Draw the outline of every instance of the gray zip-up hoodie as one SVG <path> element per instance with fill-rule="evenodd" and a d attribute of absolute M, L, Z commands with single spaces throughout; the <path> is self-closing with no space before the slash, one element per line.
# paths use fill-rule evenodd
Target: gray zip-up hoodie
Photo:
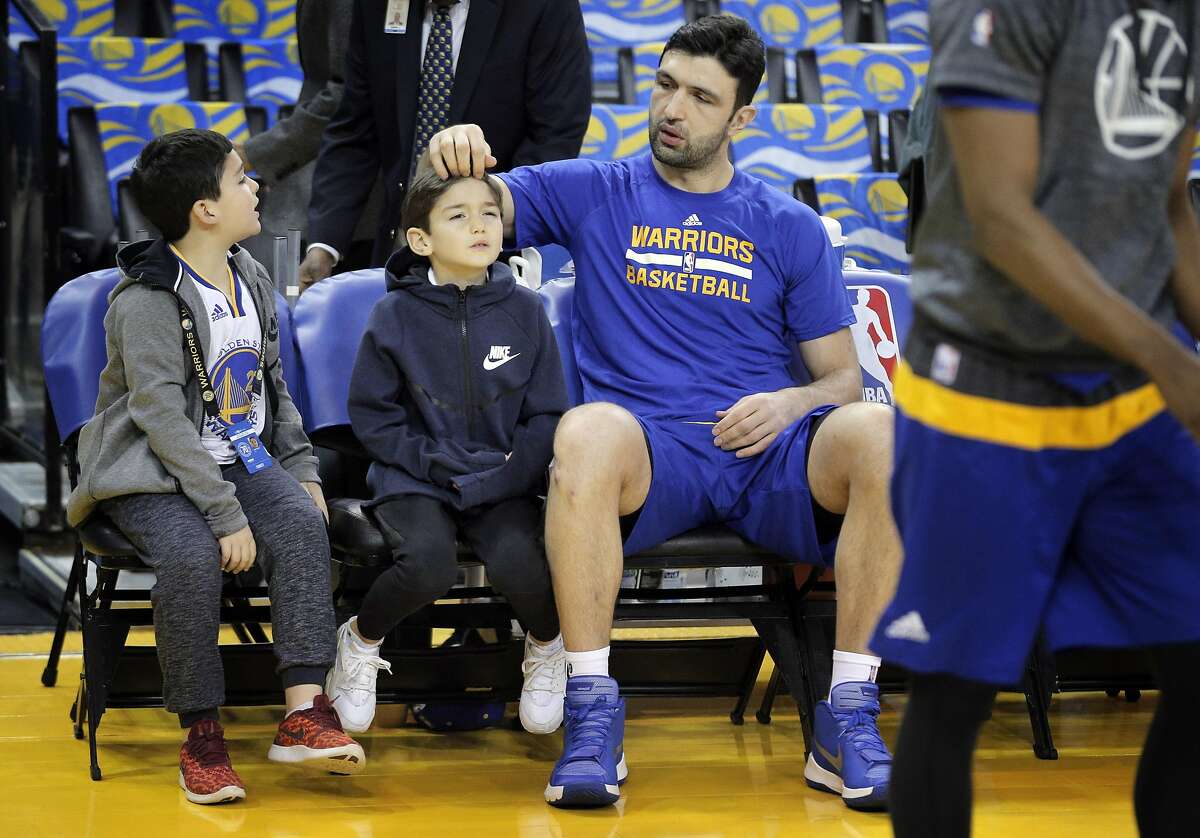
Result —
<path fill-rule="evenodd" d="M 105 325 L 108 362 L 101 376 L 95 416 L 80 431 L 78 446 L 80 481 L 68 500 L 67 519 L 73 527 L 82 523 L 102 500 L 130 494 L 182 492 L 194 503 L 219 539 L 248 525 L 231 484 L 223 479 L 220 466 L 201 443 L 201 422 L 204 414 L 200 388 L 183 348 L 178 302 L 202 316 L 192 317 L 201 347 L 209 346 L 209 323 L 197 290 L 163 240 L 135 242 L 121 249 L 116 260 L 123 276 L 110 295 Z M 235 268 L 253 296 L 262 331 L 265 355 L 264 444 L 279 466 L 302 482 L 319 482 L 316 459 L 282 375 L 274 288 L 264 268 L 236 244 L 231 251 Z"/>

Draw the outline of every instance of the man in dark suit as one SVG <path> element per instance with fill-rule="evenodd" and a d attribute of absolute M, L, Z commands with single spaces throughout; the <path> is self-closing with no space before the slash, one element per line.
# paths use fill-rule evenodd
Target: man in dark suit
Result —
<path fill-rule="evenodd" d="M 325 131 L 315 172 L 309 214 L 309 248 L 299 271 L 302 289 L 329 275 L 351 239 L 373 181 L 382 173 L 384 186 L 383 210 L 376 231 L 373 263 L 381 266 L 392 248 L 399 211 L 414 160 L 433 131 L 450 124 L 469 122 L 483 126 L 502 169 L 577 156 L 590 117 L 590 61 L 579 0 L 355 0 L 346 66 L 344 94 L 338 112 Z M 395 11 L 407 5 L 406 26 L 395 26 Z M 437 91 L 450 88 L 448 107 L 438 105 Z"/>
<path fill-rule="evenodd" d="M 343 90 L 343 70 L 354 0 L 298 0 L 296 7 L 297 41 L 304 82 L 292 114 L 276 122 L 269 130 L 254 136 L 237 149 L 248 171 L 252 170 L 260 177 L 266 189 L 261 195 L 262 232 L 245 243 L 257 259 L 269 265 L 274 237 L 285 235 L 289 229 L 305 230 L 313 176 L 322 134 L 341 102 Z M 360 230 L 352 239 L 373 238 L 374 230 Z"/>

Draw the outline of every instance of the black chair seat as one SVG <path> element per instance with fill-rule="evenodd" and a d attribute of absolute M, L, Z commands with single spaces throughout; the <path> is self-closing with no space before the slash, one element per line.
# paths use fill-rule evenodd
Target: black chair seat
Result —
<path fill-rule="evenodd" d="M 146 567 L 139 557 L 134 547 L 103 512 L 96 511 L 76 530 L 84 549 L 100 566 L 118 569 L 141 569 Z"/>
<path fill-rule="evenodd" d="M 682 534 L 626 560 L 626 566 L 632 568 L 649 568 L 686 566 L 697 567 L 716 567 L 769 564 L 773 565 L 793 563 L 748 541 L 724 526 L 710 525 Z M 329 501 L 330 521 L 330 539 L 336 559 L 344 564 L 356 566 L 373 566 L 390 560 L 390 551 L 373 519 L 363 508 L 366 501 L 350 498 L 336 498 Z M 460 541 L 458 548 L 459 562 L 469 562 L 475 557 Z"/>

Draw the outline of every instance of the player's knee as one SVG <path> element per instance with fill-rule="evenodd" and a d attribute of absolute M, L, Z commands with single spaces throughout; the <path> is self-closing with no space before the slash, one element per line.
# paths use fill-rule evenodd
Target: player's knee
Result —
<path fill-rule="evenodd" d="M 620 480 L 622 463 L 628 459 L 629 449 L 640 438 L 641 430 L 635 418 L 626 410 L 610 403 L 592 403 L 573 408 L 564 415 L 557 429 L 554 442 L 554 464 L 551 474 L 552 490 L 571 490 L 581 483 L 590 483 L 607 479 Z"/>
<path fill-rule="evenodd" d="M 894 427 L 894 412 L 891 407 L 878 403 L 861 402 L 845 406 L 842 410 L 848 411 L 848 432 L 852 439 L 850 450 L 854 452 L 851 464 L 851 477 L 855 482 L 877 484 L 885 488 L 891 476 Z"/>

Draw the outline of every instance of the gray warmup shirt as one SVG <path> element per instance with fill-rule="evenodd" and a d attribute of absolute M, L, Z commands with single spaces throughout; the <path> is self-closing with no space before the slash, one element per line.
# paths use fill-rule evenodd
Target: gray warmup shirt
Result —
<path fill-rule="evenodd" d="M 1042 151 L 1034 203 L 1097 269 L 1104 280 L 1165 326 L 1175 323 L 1175 309 L 1168 286 L 1175 256 L 1168 215 L 1168 197 L 1181 144 L 1197 121 L 1196 63 L 1196 11 L 1185 8 L 1192 0 L 932 0 L 933 73 L 942 98 L 985 94 L 1038 110 Z M 967 342 L 1051 370 L 1109 371 L 1123 365 L 1097 347 L 1085 342 L 971 249 L 969 224 L 944 130 L 939 126 L 929 173 L 929 204 L 916 244 L 913 269 L 913 297 L 919 315 L 933 326 Z M 1133 11 L 1140 8 L 1140 39 Z"/>

